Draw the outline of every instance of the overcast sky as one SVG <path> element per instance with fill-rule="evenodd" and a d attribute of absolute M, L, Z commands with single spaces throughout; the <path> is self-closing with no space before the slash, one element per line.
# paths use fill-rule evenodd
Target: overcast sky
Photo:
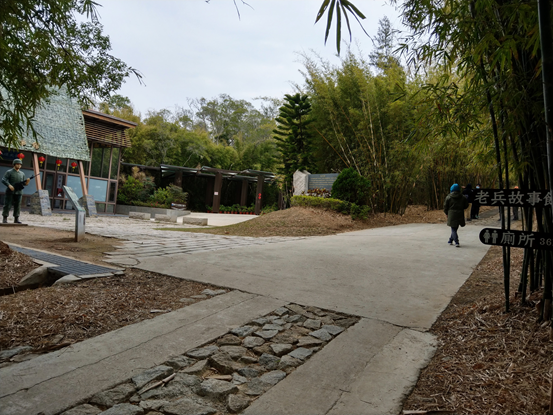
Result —
<path fill-rule="evenodd" d="M 282 98 L 284 94 L 293 92 L 292 83 L 303 84 L 303 78 L 299 71 L 302 67 L 298 53 L 314 51 L 332 62 L 337 63 L 334 27 L 325 47 L 324 42 L 325 21 L 314 25 L 316 14 L 323 0 L 246 0 L 253 8 L 243 5 L 241 0 L 236 0 L 241 16 L 240 20 L 232 0 L 167 0 L 100 0 L 99 14 L 105 33 L 110 36 L 114 55 L 142 72 L 145 86 L 141 86 L 135 78 L 129 78 L 118 94 L 129 97 L 137 111 L 145 115 L 148 110 L 171 109 L 187 105 L 187 98 L 212 98 L 224 93 L 236 99 L 245 99 L 252 102 L 254 98 L 262 96 Z M 400 20 L 395 9 L 383 0 L 357 0 L 353 2 L 367 17 L 362 23 L 371 37 L 376 34 L 379 20 L 387 15 L 395 29 L 400 29 Z M 353 39 L 368 54 L 372 48 L 372 43 L 355 21 L 352 25 Z"/>

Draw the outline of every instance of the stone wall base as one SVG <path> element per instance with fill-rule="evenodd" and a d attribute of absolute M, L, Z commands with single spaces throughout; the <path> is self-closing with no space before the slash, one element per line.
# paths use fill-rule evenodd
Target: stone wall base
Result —
<path fill-rule="evenodd" d="M 50 200 L 49 195 L 47 190 L 37 190 L 31 197 L 31 204 L 30 213 L 45 216 L 51 216 L 52 214 Z"/>

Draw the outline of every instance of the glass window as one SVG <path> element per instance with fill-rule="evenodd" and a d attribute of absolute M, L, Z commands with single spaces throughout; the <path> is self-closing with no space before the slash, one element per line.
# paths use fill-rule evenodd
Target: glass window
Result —
<path fill-rule="evenodd" d="M 109 172 L 111 149 L 109 148 L 104 148 L 103 157 L 102 172 L 101 177 L 104 178 L 109 178 Z"/>
<path fill-rule="evenodd" d="M 57 174 L 56 177 L 56 183 L 54 197 L 64 198 L 65 197 L 63 189 L 63 185 L 65 185 L 65 182 L 66 176 L 62 174 Z"/>
<path fill-rule="evenodd" d="M 111 171 L 110 178 L 113 180 L 117 180 L 118 176 L 117 177 L 118 171 L 119 159 L 120 149 L 118 148 L 113 148 L 112 150 L 111 167 Z"/>
<path fill-rule="evenodd" d="M 46 176 L 45 182 L 44 189 L 48 191 L 50 197 L 52 197 L 54 190 L 53 183 L 54 185 L 54 173 L 47 173 Z"/>
<path fill-rule="evenodd" d="M 101 177 L 101 173 L 103 156 L 103 148 L 95 147 L 94 146 L 92 153 L 91 167 L 91 171 L 90 175 L 93 176 L 97 177 Z"/>
<path fill-rule="evenodd" d="M 109 213 L 114 213 L 114 209 L 115 205 L 111 204 L 108 204 L 107 207 L 106 212 Z"/>
<path fill-rule="evenodd" d="M 108 201 L 111 202 L 115 202 L 116 194 L 116 182 L 110 182 L 109 195 Z"/>
<path fill-rule="evenodd" d="M 71 188 L 79 198 L 83 196 L 82 188 L 80 180 L 80 177 L 72 176 L 67 176 L 67 186 Z"/>
<path fill-rule="evenodd" d="M 33 158 L 32 153 L 28 152 L 19 152 L 18 154 L 22 153 L 24 156 L 24 158 L 22 160 L 22 168 L 32 168 L 32 162 Z M 26 177 L 30 177 L 30 174 L 29 176 Z"/>
<path fill-rule="evenodd" d="M 95 179 L 90 179 L 88 191 L 89 194 L 94 197 L 95 202 L 106 202 L 108 181 Z"/>
<path fill-rule="evenodd" d="M 103 213 L 105 212 L 105 208 L 107 206 L 103 203 L 96 203 L 96 208 L 98 213 Z"/>

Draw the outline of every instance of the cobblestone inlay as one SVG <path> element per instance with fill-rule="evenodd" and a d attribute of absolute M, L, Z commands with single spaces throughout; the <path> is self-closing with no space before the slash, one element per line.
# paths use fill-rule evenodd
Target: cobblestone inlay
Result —
<path fill-rule="evenodd" d="M 26 248 L 11 246 L 12 249 L 27 255 L 33 258 L 38 259 L 53 264 L 59 265 L 56 269 L 57 272 L 67 275 L 72 274 L 77 276 L 82 275 L 104 274 L 117 272 L 118 270 L 87 263 L 52 254 L 41 252 Z"/>
<path fill-rule="evenodd" d="M 112 389 L 94 395 L 88 402 L 65 411 L 61 415 L 142 413 L 167 415 L 182 414 L 218 414 L 223 415 L 241 413 L 254 400 L 286 377 L 346 329 L 359 321 L 359 318 L 314 307 L 307 307 L 291 304 L 275 310 L 271 313 L 232 330 L 208 344 L 175 357 L 161 365 L 147 370 Z M 320 327 L 315 329 L 304 326 L 306 321 L 316 321 L 320 324 L 307 324 Z M 275 332 L 272 336 L 258 334 L 269 331 Z M 270 329 L 265 329 L 265 325 L 270 325 Z"/>

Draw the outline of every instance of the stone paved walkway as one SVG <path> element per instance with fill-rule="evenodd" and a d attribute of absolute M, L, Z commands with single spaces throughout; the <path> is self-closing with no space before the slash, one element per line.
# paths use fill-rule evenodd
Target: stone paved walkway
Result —
<path fill-rule="evenodd" d="M 206 234 L 202 233 L 174 232 L 156 229 L 199 228 L 205 227 L 190 225 L 183 225 L 131 219 L 121 216 L 102 215 L 102 216 L 86 218 L 85 228 L 87 233 L 107 237 L 117 238 L 123 241 L 116 251 L 107 253 L 106 262 L 123 266 L 133 266 L 138 264 L 141 258 L 179 254 L 189 254 L 268 244 L 303 239 L 296 237 L 274 237 L 260 238 Z M 44 216 L 32 215 L 27 212 L 22 212 L 21 220 L 30 225 L 69 231 L 74 231 L 74 215 L 55 213 L 51 216 Z"/>

